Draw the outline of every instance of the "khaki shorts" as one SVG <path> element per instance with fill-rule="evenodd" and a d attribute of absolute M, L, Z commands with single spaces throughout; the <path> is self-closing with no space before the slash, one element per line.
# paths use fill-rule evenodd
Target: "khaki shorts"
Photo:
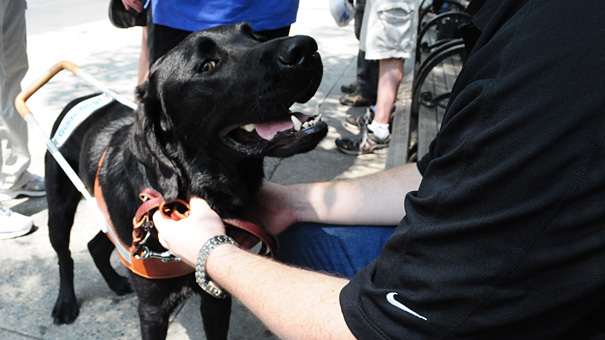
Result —
<path fill-rule="evenodd" d="M 412 57 L 415 46 L 415 39 L 417 32 L 417 15 L 416 10 L 418 5 L 417 0 L 368 0 L 365 9 L 360 37 L 360 49 L 365 52 L 367 60 L 377 60 L 395 58 L 399 58 L 408 59 Z"/>

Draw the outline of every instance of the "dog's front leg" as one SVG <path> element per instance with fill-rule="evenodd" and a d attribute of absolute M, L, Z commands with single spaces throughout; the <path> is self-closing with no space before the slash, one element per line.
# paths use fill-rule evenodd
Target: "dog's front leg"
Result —
<path fill-rule="evenodd" d="M 167 331 L 169 323 L 169 317 L 175 309 L 185 298 L 192 291 L 186 288 L 182 278 L 162 279 L 146 279 L 131 272 L 130 278 L 139 301 L 138 309 L 142 339 L 145 340 L 162 340 L 166 338 Z"/>
<path fill-rule="evenodd" d="M 139 314 L 141 334 L 141 338 L 144 340 L 162 340 L 166 339 L 169 322 L 170 313 L 163 313 L 161 306 L 156 306 L 145 303 L 139 302 Z"/>
<path fill-rule="evenodd" d="M 224 299 L 217 299 L 205 292 L 201 292 L 201 311 L 204 328 L 207 340 L 227 340 L 232 302 L 231 296 L 228 296 Z"/>

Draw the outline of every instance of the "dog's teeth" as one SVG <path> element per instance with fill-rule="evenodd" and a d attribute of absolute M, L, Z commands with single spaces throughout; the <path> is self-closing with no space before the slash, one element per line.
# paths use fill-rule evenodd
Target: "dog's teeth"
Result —
<path fill-rule="evenodd" d="M 302 123 L 300 120 L 293 115 L 291 115 L 291 119 L 294 125 L 294 129 L 295 131 L 299 131 L 301 129 Z"/>
<path fill-rule="evenodd" d="M 315 122 L 317 122 L 321 120 L 322 116 L 322 115 L 320 112 L 315 118 Z"/>
<path fill-rule="evenodd" d="M 304 122 L 302 125 L 303 128 L 307 128 L 311 125 L 310 124 L 307 120 L 307 122 Z"/>
<path fill-rule="evenodd" d="M 253 124 L 249 124 L 241 126 L 241 128 L 247 131 L 247 132 L 251 132 L 255 130 L 255 125 Z"/>

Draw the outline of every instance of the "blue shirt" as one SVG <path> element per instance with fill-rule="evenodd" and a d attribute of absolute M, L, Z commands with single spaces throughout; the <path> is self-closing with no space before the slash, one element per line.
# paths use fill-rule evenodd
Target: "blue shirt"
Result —
<path fill-rule="evenodd" d="M 288 26 L 295 22 L 299 4 L 299 0 L 265 0 L 259 1 L 243 0 L 152 0 L 153 23 L 188 31 L 196 31 L 216 26 L 246 22 L 250 24 L 255 31 L 270 30 Z"/>

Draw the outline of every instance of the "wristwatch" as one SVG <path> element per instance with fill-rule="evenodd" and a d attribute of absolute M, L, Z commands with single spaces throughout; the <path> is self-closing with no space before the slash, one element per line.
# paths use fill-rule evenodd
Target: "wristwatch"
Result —
<path fill-rule="evenodd" d="M 223 235 L 219 235 L 213 237 L 207 241 L 205 243 L 200 250 L 197 259 L 195 275 L 197 284 L 205 291 L 213 297 L 222 299 L 227 297 L 227 293 L 221 288 L 209 279 L 205 269 L 207 258 L 212 250 L 223 243 L 229 243 L 240 248 L 239 244 L 229 236 Z"/>

